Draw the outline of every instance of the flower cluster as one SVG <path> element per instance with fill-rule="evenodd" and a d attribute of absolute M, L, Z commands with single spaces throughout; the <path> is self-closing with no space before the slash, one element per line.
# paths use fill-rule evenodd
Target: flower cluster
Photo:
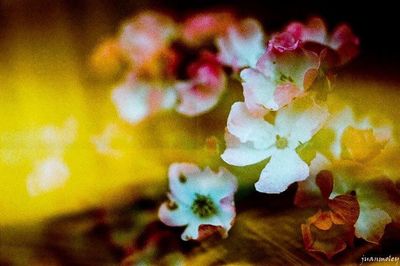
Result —
<path fill-rule="evenodd" d="M 326 55 L 331 54 L 341 59 L 340 63 L 348 60 L 356 54 L 355 48 L 352 54 L 346 52 L 350 42 L 354 46 L 358 46 L 358 40 L 351 32 L 347 26 L 340 26 L 331 36 L 327 34 L 324 24 L 319 18 L 314 18 L 306 25 L 299 23 L 292 23 L 281 32 L 272 35 L 263 54 L 258 58 L 256 64 L 251 64 L 240 72 L 243 88 L 244 102 L 238 102 L 233 105 L 228 119 L 226 139 L 227 148 L 221 156 L 227 163 L 238 166 L 250 165 L 269 158 L 269 162 L 260 175 L 260 179 L 255 186 L 258 191 L 268 193 L 282 193 L 290 184 L 306 179 L 309 175 L 309 166 L 296 151 L 301 146 L 307 144 L 317 132 L 321 129 L 328 117 L 328 111 L 324 103 L 318 103 L 314 93 L 310 93 L 315 80 L 324 76 L 327 71 L 324 66 L 335 66 Z M 272 117 L 271 121 L 266 121 L 265 115 Z M 348 34 L 341 34 L 344 30 Z"/>
<path fill-rule="evenodd" d="M 259 164 L 263 169 L 257 172 L 256 190 L 263 193 L 282 193 L 295 183 L 299 184 L 294 203 L 301 207 L 319 207 L 317 213 L 307 219 L 301 227 L 305 248 L 311 252 L 320 252 L 330 258 L 353 243 L 354 236 L 378 244 L 388 223 L 400 221 L 398 210 L 400 203 L 400 191 L 391 177 L 399 174 L 393 165 L 393 146 L 391 128 L 386 125 L 374 125 L 369 119 L 355 120 L 351 106 L 338 111 L 328 99 L 333 71 L 351 61 L 358 54 L 359 40 L 346 24 L 339 25 L 330 34 L 321 18 L 312 18 L 306 23 L 292 22 L 279 32 L 267 35 L 258 21 L 250 18 L 239 19 L 229 12 L 205 12 L 190 17 L 180 23 L 168 16 L 153 12 L 146 12 L 137 15 L 123 25 L 118 36 L 104 43 L 94 55 L 94 63 L 101 66 L 100 55 L 110 67 L 124 61 L 116 68 L 125 70 L 124 81 L 112 91 L 112 98 L 121 118 L 131 123 L 136 123 L 151 115 L 170 109 L 190 117 L 201 115 L 214 108 L 228 89 L 231 80 L 241 85 L 243 97 L 232 104 L 227 120 L 225 136 L 225 148 L 220 156 L 231 168 Z M 169 226 L 185 226 L 182 240 L 201 239 L 218 230 L 225 237 L 232 226 L 235 216 L 234 194 L 238 188 L 236 177 L 223 167 L 216 173 L 207 167 L 202 171 L 197 165 L 188 163 L 173 163 L 169 169 L 169 200 L 161 205 L 158 215 L 162 222 Z"/>
<path fill-rule="evenodd" d="M 112 99 L 121 118 L 130 123 L 135 124 L 149 116 L 164 110 L 175 109 L 178 113 L 188 116 L 197 116 L 209 111 L 215 107 L 226 88 L 227 75 L 223 67 L 228 66 L 237 69 L 248 66 L 254 66 L 258 57 L 262 54 L 265 47 L 264 34 L 260 24 L 252 19 L 240 20 L 230 13 L 222 12 L 214 12 L 204 13 L 188 18 L 180 24 L 169 16 L 155 12 L 144 12 L 135 16 L 124 24 L 117 36 L 109 39 L 100 45 L 92 57 L 92 63 L 100 73 L 124 70 L 123 81 L 112 91 Z"/>

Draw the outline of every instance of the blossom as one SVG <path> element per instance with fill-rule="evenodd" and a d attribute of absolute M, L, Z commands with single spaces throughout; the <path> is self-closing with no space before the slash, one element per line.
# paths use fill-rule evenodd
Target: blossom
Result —
<path fill-rule="evenodd" d="M 310 140 L 313 136 L 321 127 L 328 115 L 327 110 L 315 104 L 309 99 L 300 99 L 277 112 L 274 124 L 269 123 L 261 117 L 252 116 L 243 102 L 234 103 L 228 118 L 228 133 L 226 139 L 227 147 L 221 157 L 225 161 L 230 164 L 240 166 L 248 165 L 256 163 L 270 157 L 270 159 L 267 165 L 261 172 L 259 181 L 255 185 L 256 189 L 261 192 L 270 193 L 281 193 L 291 184 L 297 181 L 303 180 L 309 176 L 309 166 L 300 158 L 295 149 L 300 145 Z"/>
<path fill-rule="evenodd" d="M 244 91 L 245 102 L 248 109 L 253 113 L 261 113 L 267 110 L 277 110 L 291 102 L 293 98 L 301 96 L 310 87 L 317 75 L 319 67 L 319 58 L 315 53 L 302 49 L 297 41 L 289 34 L 282 34 L 274 37 L 269 43 L 267 50 L 258 61 L 255 68 L 250 68 L 242 70 L 240 74 Z"/>
<path fill-rule="evenodd" d="M 65 163 L 63 159 L 58 156 L 51 156 L 47 158 L 36 163 L 34 169 L 27 177 L 26 184 L 27 190 L 31 196 L 36 196 L 42 193 L 51 191 L 58 188 L 62 187 L 66 182 L 70 176 L 70 172 L 69 168 Z"/>
<path fill-rule="evenodd" d="M 128 76 L 128 78 L 119 86 L 112 91 L 112 99 L 121 118 L 130 123 L 134 124 L 139 122 L 151 115 L 162 110 L 170 109 L 174 107 L 176 100 L 176 92 L 169 84 L 165 84 L 162 82 L 147 82 L 136 79 L 135 76 Z"/>
<path fill-rule="evenodd" d="M 329 56 L 336 57 L 328 59 L 335 61 L 330 62 L 332 66 L 345 64 L 357 55 L 359 46 L 359 39 L 353 33 L 351 29 L 348 25 L 344 24 L 338 25 L 330 36 L 327 31 L 325 24 L 321 18 L 313 17 L 305 24 L 298 22 L 294 22 L 289 24 L 284 31 L 293 34 L 295 38 L 303 42 L 307 46 L 312 49 L 323 51 L 323 56 L 327 58 Z M 329 55 L 326 53 L 332 53 Z"/>
<path fill-rule="evenodd" d="M 251 19 L 246 19 L 238 23 L 229 26 L 224 34 L 217 38 L 216 43 L 219 51 L 218 58 L 223 64 L 230 66 L 236 71 L 244 67 L 255 67 L 258 60 L 265 50 L 265 36 L 261 26 L 258 21 Z"/>
<path fill-rule="evenodd" d="M 236 22 L 236 20 L 232 13 L 226 12 L 214 11 L 216 12 L 205 12 L 196 14 L 186 19 L 183 24 L 182 29 L 182 40 L 186 43 L 191 46 L 197 46 L 208 42 L 213 40 L 217 36 L 223 35 L 226 31 L 228 27 Z"/>
<path fill-rule="evenodd" d="M 197 239 L 201 239 L 206 231 L 211 226 L 219 230 L 225 235 L 232 226 L 235 215 L 235 210 L 233 198 L 234 193 L 237 189 L 237 182 L 235 177 L 222 167 L 216 174 L 207 167 L 202 171 L 198 166 L 188 163 L 173 163 L 169 169 L 169 184 L 171 192 L 168 196 L 170 202 L 163 203 L 159 210 L 159 217 L 162 222 L 169 226 L 187 226 L 181 237 L 184 240 Z"/>
<path fill-rule="evenodd" d="M 341 156 L 331 161 L 318 152 L 316 156 L 311 162 L 310 169 L 310 177 L 306 180 L 299 183 L 298 189 L 295 199 L 295 204 L 302 207 L 309 206 L 321 206 L 321 199 L 326 199 L 327 197 L 322 191 L 323 182 L 318 181 L 318 177 L 322 172 L 327 171 L 331 172 L 336 184 L 333 188 L 330 184 L 329 195 L 330 198 L 344 194 L 354 194 L 359 204 L 359 215 L 354 225 L 354 235 L 369 242 L 378 244 L 384 233 L 386 225 L 394 221 L 398 222 L 400 218 L 396 211 L 400 205 L 400 192 L 396 187 L 394 182 L 385 176 L 387 172 L 386 166 L 381 164 L 378 158 L 383 156 L 386 160 L 393 160 L 386 157 L 384 148 L 387 142 L 381 139 L 382 135 L 375 132 L 372 127 L 363 129 L 357 129 L 350 125 L 341 131 L 341 143 L 342 149 Z M 343 112 L 339 117 L 343 117 Z"/>
<path fill-rule="evenodd" d="M 143 69 L 151 71 L 158 62 L 160 56 L 168 52 L 169 45 L 178 37 L 178 31 L 177 26 L 171 18 L 163 14 L 155 12 L 147 11 L 134 16 L 131 20 L 127 21 L 122 27 L 118 38 L 120 47 L 134 69 Z"/>
<path fill-rule="evenodd" d="M 373 126 L 369 118 L 358 119 L 357 120 L 353 111 L 350 107 L 344 107 L 341 111 L 334 115 L 327 121 L 326 128 L 332 130 L 334 134 L 334 138 L 330 146 L 330 150 L 332 153 L 334 159 L 341 159 L 344 151 L 342 142 L 350 144 L 344 146 L 353 151 L 353 159 L 357 160 L 361 160 L 374 157 L 381 149 L 387 142 L 392 140 L 391 136 L 392 129 L 388 124 L 384 123 L 378 126 Z M 354 145 L 354 139 L 360 140 L 360 144 Z M 355 152 L 357 148 L 358 152 Z"/>
<path fill-rule="evenodd" d="M 177 107 L 177 111 L 188 116 L 193 116 L 201 114 L 209 110 L 215 106 L 226 87 L 226 77 L 222 67 L 216 59 L 214 54 L 205 52 L 201 54 L 199 59 L 191 64 L 188 68 L 188 73 L 190 80 L 177 83 L 176 86 L 180 102 Z"/>
<path fill-rule="evenodd" d="M 322 252 L 329 258 L 345 249 L 348 245 L 352 245 L 354 234 L 354 225 L 359 217 L 360 207 L 356 197 L 350 194 L 344 194 L 331 198 L 331 194 L 333 189 L 334 183 L 333 177 L 331 172 L 322 169 L 317 175 L 314 180 L 321 194 L 324 204 L 329 209 L 326 211 L 321 211 L 321 209 L 314 215 L 308 219 L 306 224 L 301 224 L 303 239 L 306 249 L 313 252 Z"/>

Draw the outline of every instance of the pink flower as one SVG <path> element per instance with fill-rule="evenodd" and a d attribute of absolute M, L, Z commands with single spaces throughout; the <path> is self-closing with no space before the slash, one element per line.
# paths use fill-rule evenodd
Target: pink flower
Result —
<path fill-rule="evenodd" d="M 264 52 L 265 50 L 265 36 L 262 27 L 258 21 L 251 19 L 246 19 L 238 23 L 229 26 L 225 34 L 224 34 L 217 39 L 216 43 L 219 50 L 218 59 L 224 64 L 232 67 L 236 71 L 244 67 L 255 67 L 257 61 Z"/>
<path fill-rule="evenodd" d="M 182 235 L 182 240 L 198 239 L 209 233 L 205 231 L 211 230 L 210 226 L 226 235 L 232 226 L 235 215 L 235 210 L 233 197 L 237 187 L 237 182 L 235 177 L 222 167 L 217 174 L 207 168 L 203 171 L 196 165 L 188 163 L 173 163 L 169 169 L 169 184 L 171 192 L 169 195 L 169 202 L 162 204 L 159 210 L 159 217 L 162 222 L 170 226 L 187 226 Z"/>
<path fill-rule="evenodd" d="M 193 116 L 201 114 L 208 111 L 216 105 L 221 95 L 224 91 L 226 86 L 226 77 L 222 67 L 216 59 L 215 55 L 205 52 L 201 54 L 200 59 L 190 65 L 188 69 L 188 74 L 191 80 L 181 82 L 176 85 L 180 101 L 180 103 L 177 107 L 178 112 L 189 116 Z"/>
<path fill-rule="evenodd" d="M 310 87 L 318 73 L 319 65 L 319 57 L 314 53 L 301 48 L 298 41 L 291 35 L 287 33 L 283 33 L 274 37 L 269 43 L 268 48 L 264 55 L 259 59 L 255 68 L 244 69 L 240 74 L 242 81 L 246 106 L 253 113 L 262 113 L 268 110 L 277 110 L 291 102 L 294 98 L 302 95 Z"/>
<path fill-rule="evenodd" d="M 293 34 L 296 39 L 302 41 L 305 47 L 311 48 L 312 50 L 319 51 L 324 60 L 329 60 L 328 65 L 333 66 L 345 64 L 352 59 L 358 54 L 359 44 L 359 39 L 353 33 L 351 29 L 348 25 L 344 24 L 338 25 L 330 36 L 328 33 L 325 24 L 322 19 L 315 17 L 309 20 L 306 25 L 299 22 L 293 22 L 286 27 L 285 31 Z"/>
<path fill-rule="evenodd" d="M 167 51 L 170 44 L 178 35 L 177 26 L 173 20 L 169 17 L 160 13 L 147 11 L 139 14 L 123 25 L 119 37 L 119 43 L 126 56 L 134 69 L 151 69 L 157 62 L 158 57 Z"/>
<path fill-rule="evenodd" d="M 154 83 L 137 80 L 135 76 L 131 75 L 119 86 L 112 91 L 112 99 L 121 118 L 130 123 L 134 124 L 139 122 L 151 115 L 162 110 L 173 108 L 176 102 L 176 92 L 169 84 L 153 82 Z"/>

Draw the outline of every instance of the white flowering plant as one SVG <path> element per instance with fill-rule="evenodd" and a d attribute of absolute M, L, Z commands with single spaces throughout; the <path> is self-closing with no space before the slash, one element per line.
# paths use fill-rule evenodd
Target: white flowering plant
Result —
<path fill-rule="evenodd" d="M 339 25 L 330 34 L 322 18 L 312 17 L 307 23 L 291 22 L 279 32 L 266 34 L 261 23 L 253 18 L 241 18 L 229 12 L 206 12 L 192 15 L 181 21 L 161 13 L 147 11 L 136 15 L 122 26 L 119 33 L 99 46 L 93 55 L 94 68 L 120 73 L 122 83 L 113 88 L 111 98 L 120 117 L 134 128 L 166 114 L 194 121 L 214 129 L 191 127 L 187 130 L 206 130 L 204 141 L 211 152 L 197 156 L 176 155 L 165 176 L 169 185 L 167 199 L 159 208 L 158 217 L 167 226 L 184 228 L 180 238 L 185 241 L 190 240 L 205 241 L 216 232 L 227 238 L 229 230 L 235 226 L 235 192 L 239 202 L 245 199 L 246 191 L 251 190 L 255 193 L 280 194 L 292 187 L 296 190 L 293 203 L 299 207 L 316 208 L 316 213 L 304 221 L 300 228 L 306 251 L 315 254 L 323 254 L 329 259 L 352 245 L 355 237 L 379 245 L 387 224 L 400 222 L 400 194 L 398 184 L 400 173 L 397 168 L 399 149 L 394 137 L 391 124 L 374 121 L 366 115 L 355 116 L 355 111 L 337 96 L 332 97 L 337 70 L 349 63 L 359 53 L 359 39 L 346 24 Z M 112 69 L 104 67 L 107 62 L 117 62 Z M 179 131 L 172 126 L 170 134 Z M 194 140 L 181 138 L 182 142 Z"/>

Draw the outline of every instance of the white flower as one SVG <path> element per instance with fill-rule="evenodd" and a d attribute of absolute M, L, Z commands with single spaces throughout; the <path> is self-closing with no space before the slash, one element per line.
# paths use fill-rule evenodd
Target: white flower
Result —
<path fill-rule="evenodd" d="M 169 195 L 169 202 L 162 204 L 159 210 L 159 217 L 161 221 L 169 226 L 187 226 L 182 235 L 182 240 L 198 239 L 202 237 L 201 225 L 210 225 L 220 229 L 225 235 L 231 227 L 235 216 L 235 210 L 233 198 L 234 193 L 237 189 L 237 183 L 236 178 L 225 169 L 220 168 L 218 174 L 207 168 L 202 172 L 197 165 L 186 163 L 175 163 L 170 166 L 169 171 L 169 184 L 171 192 Z"/>
<path fill-rule="evenodd" d="M 219 60 L 224 64 L 230 66 L 235 70 L 245 67 L 255 67 L 258 60 L 264 52 L 266 47 L 262 27 L 258 22 L 252 19 L 247 19 L 235 25 L 228 27 L 226 34 L 216 40 L 219 51 Z"/>
<path fill-rule="evenodd" d="M 45 192 L 48 192 L 61 187 L 65 184 L 71 174 L 68 167 L 65 163 L 62 158 L 56 157 L 49 157 L 37 163 L 33 171 L 28 175 L 27 180 L 27 189 L 30 195 L 35 196 Z"/>
<path fill-rule="evenodd" d="M 162 110 L 173 108 L 176 102 L 176 91 L 168 86 L 165 88 L 161 87 L 166 84 L 154 84 L 147 82 L 138 81 L 131 77 L 127 77 L 129 78 L 121 85 L 116 88 L 112 91 L 112 99 L 121 118 L 130 123 L 134 124 L 139 122 L 149 116 Z"/>
<path fill-rule="evenodd" d="M 321 127 L 328 115 L 327 110 L 317 105 L 307 98 L 303 98 L 297 100 L 290 105 L 277 112 L 274 125 L 264 120 L 263 117 L 256 117 L 251 115 L 244 103 L 238 102 L 233 105 L 228 118 L 228 131 L 226 139 L 227 145 L 225 152 L 221 156 L 223 160 L 230 164 L 238 166 L 243 166 L 253 164 L 270 157 L 270 159 L 266 167 L 262 170 L 259 181 L 255 185 L 256 189 L 261 192 L 270 193 L 281 193 L 292 183 L 306 179 L 309 175 L 309 167 L 299 156 L 296 151 L 296 148 L 303 143 L 309 141 L 312 137 Z"/>

